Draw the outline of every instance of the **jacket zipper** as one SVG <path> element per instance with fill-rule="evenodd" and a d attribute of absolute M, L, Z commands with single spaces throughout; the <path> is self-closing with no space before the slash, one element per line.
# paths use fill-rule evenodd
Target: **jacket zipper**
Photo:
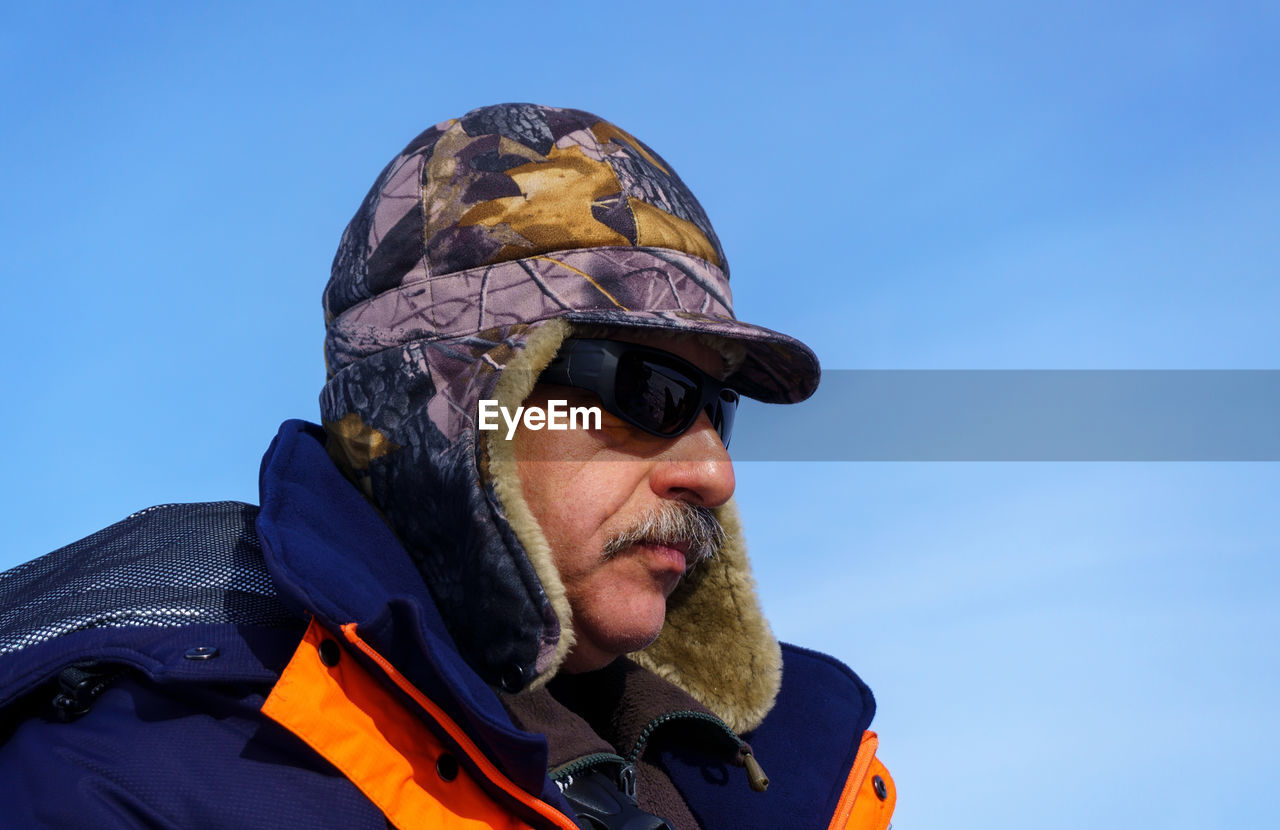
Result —
<path fill-rule="evenodd" d="M 601 752 L 582 757 L 562 765 L 549 772 L 549 777 L 555 781 L 571 778 L 578 773 L 590 767 L 602 764 L 611 763 L 623 767 L 628 765 L 628 761 L 617 754 Z"/>
<path fill-rule="evenodd" d="M 598 766 L 609 764 L 618 766 L 615 784 L 632 800 L 636 798 L 635 773 L 634 767 L 618 754 L 601 752 L 588 755 L 562 765 L 550 771 L 548 776 L 562 792 L 574 784 L 574 777 L 585 770 Z"/>
<path fill-rule="evenodd" d="M 646 744 L 656 730 L 669 722 L 680 719 L 701 721 L 712 726 L 737 747 L 742 764 L 745 768 L 751 789 L 758 792 L 764 792 L 770 780 L 752 754 L 747 744 L 720 719 L 705 713 L 688 710 L 681 710 L 664 714 L 649 722 L 642 730 L 631 750 L 626 757 L 611 753 L 596 753 L 571 761 L 550 771 L 549 776 L 562 790 L 571 784 L 574 777 L 584 770 L 598 765 L 613 764 L 620 768 L 617 777 L 620 788 L 631 798 L 635 799 L 635 765 L 643 753 Z"/>
<path fill-rule="evenodd" d="M 720 719 L 706 713 L 687 710 L 680 710 L 662 715 L 649 722 L 644 728 L 626 759 L 627 765 L 633 767 L 643 753 L 646 743 L 657 729 L 668 722 L 679 719 L 698 720 L 713 726 L 737 746 L 742 763 L 746 770 L 751 789 L 757 792 L 764 792 L 768 785 L 769 779 L 751 752 L 747 744 Z"/>

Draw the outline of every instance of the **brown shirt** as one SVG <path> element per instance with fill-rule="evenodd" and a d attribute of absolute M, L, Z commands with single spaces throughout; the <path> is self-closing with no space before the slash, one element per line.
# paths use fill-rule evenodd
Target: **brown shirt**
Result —
<path fill-rule="evenodd" d="M 545 734 L 549 748 L 549 773 L 553 776 L 576 761 L 601 753 L 618 756 L 634 766 L 636 800 L 642 809 L 665 819 L 675 830 L 699 830 L 694 811 L 678 792 L 660 761 L 659 748 L 677 747 L 704 756 L 709 764 L 741 766 L 748 747 L 704 706 L 681 689 L 624 657 L 602 669 L 580 674 L 561 673 L 541 689 L 502 698 L 515 724 L 524 730 Z"/>

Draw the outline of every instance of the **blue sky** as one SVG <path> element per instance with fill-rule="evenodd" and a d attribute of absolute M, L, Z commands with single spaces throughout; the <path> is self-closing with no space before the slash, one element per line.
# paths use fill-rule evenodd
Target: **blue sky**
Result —
<path fill-rule="evenodd" d="M 0 486 L 1 568 L 63 545 L 150 503 L 256 497 L 257 460 L 281 419 L 315 416 L 322 374 L 320 293 L 339 234 L 382 165 L 423 127 L 488 102 L 526 100 L 597 111 L 662 152 L 703 202 L 730 257 L 738 315 L 806 339 L 830 369 L 1276 369 L 1280 210 L 1280 12 L 1267 3 L 887 4 L 520 5 L 498 2 L 468 9 L 417 4 L 10 4 L 1 12 L 0 263 L 12 352 L 3 369 L 11 473 Z M 898 828 L 1266 827 L 1280 822 L 1271 776 L 1280 765 L 1277 465 L 1273 463 L 750 463 L 739 465 L 739 492 L 766 608 L 780 636 L 836 653 L 876 689 L 883 756 L 899 783 Z"/>

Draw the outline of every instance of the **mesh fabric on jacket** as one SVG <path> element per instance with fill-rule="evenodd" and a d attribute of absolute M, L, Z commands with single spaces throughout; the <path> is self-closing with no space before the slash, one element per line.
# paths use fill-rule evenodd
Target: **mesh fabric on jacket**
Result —
<path fill-rule="evenodd" d="M 254 526 L 258 507 L 236 502 L 161 505 L 143 510 L 90 536 L 0 574 L 0 655 L 79 630 L 99 627 L 170 626 L 210 623 L 280 626 L 296 624 L 296 619 L 281 605 L 265 565 Z"/>

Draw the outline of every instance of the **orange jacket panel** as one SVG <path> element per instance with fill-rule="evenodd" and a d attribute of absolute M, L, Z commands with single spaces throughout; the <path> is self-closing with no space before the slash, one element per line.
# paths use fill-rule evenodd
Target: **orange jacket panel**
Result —
<path fill-rule="evenodd" d="M 530 827 L 492 799 L 440 739 L 353 658 L 314 620 L 261 711 L 299 737 L 338 769 L 370 799 L 399 830 L 506 828 L 513 830 Z M 521 790 L 491 764 L 442 710 L 426 704 L 427 713 L 455 739 L 482 772 L 505 791 L 547 819 L 546 826 L 577 830 L 577 824 L 550 805 Z M 430 703 L 398 674 L 391 679 L 410 692 L 418 704 Z M 357 647 L 376 657 L 350 625 L 343 632 Z"/>

